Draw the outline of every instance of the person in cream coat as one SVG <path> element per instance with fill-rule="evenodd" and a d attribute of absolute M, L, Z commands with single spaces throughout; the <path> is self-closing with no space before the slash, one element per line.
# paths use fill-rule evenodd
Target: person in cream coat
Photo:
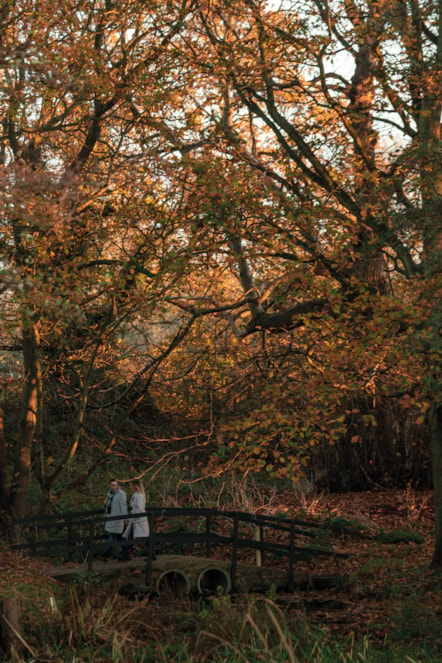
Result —
<path fill-rule="evenodd" d="M 145 539 L 149 537 L 150 529 L 148 519 L 145 513 L 145 504 L 146 502 L 144 490 L 140 480 L 135 479 L 130 482 L 131 497 L 130 502 L 130 509 L 131 513 L 134 517 L 130 518 L 122 536 L 126 543 L 123 544 L 124 549 L 119 559 L 128 559 L 134 554 L 134 545 L 138 539 Z"/>

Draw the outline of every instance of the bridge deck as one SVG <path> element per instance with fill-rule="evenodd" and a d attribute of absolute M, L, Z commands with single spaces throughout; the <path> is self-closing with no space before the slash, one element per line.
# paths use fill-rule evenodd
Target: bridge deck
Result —
<path fill-rule="evenodd" d="M 233 587 L 234 591 L 246 590 L 254 592 L 267 592 L 272 586 L 277 590 L 284 590 L 287 585 L 287 571 L 283 569 L 256 566 L 239 563 L 236 572 L 236 582 Z M 152 587 L 156 579 L 162 573 L 171 569 L 183 569 L 191 578 L 195 577 L 203 570 L 210 567 L 216 567 L 229 572 L 231 567 L 231 562 L 217 559 L 175 554 L 162 554 L 152 561 Z M 136 557 L 128 561 L 110 560 L 106 562 L 98 560 L 94 562 L 93 573 L 97 575 L 120 575 L 123 579 L 127 579 L 137 583 L 141 589 L 146 589 L 145 579 L 146 563 L 146 557 Z M 308 587 L 319 589 L 341 584 L 342 578 L 336 575 L 324 576 L 311 576 L 307 577 L 300 574 L 293 574 L 293 588 L 304 589 Z M 45 572 L 53 577 L 59 578 L 69 576 L 88 573 L 88 566 L 85 562 L 46 567 Z"/>

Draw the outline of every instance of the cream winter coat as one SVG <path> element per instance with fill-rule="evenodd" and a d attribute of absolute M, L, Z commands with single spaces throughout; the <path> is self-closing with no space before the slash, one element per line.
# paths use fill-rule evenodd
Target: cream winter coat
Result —
<path fill-rule="evenodd" d="M 147 517 L 144 515 L 139 517 L 131 518 L 123 534 L 123 538 L 132 538 L 134 539 L 148 537 L 150 532 L 149 523 Z M 134 492 L 131 497 L 130 504 L 131 514 L 140 514 L 145 513 L 145 498 L 143 494 L 139 492 Z M 133 535 L 131 537 L 131 530 Z"/>

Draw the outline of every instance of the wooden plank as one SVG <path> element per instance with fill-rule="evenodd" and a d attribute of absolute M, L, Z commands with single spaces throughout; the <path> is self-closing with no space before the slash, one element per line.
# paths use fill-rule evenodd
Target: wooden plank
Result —
<path fill-rule="evenodd" d="M 143 572 L 146 565 L 146 557 L 139 557 L 126 561 L 111 560 L 107 562 L 94 561 L 93 574 L 115 576 L 120 576 L 122 585 L 127 587 L 127 591 L 122 593 L 130 593 L 128 586 L 133 585 L 132 593 L 139 591 L 147 592 L 154 588 L 158 577 L 162 573 L 170 569 L 179 568 L 185 571 L 194 583 L 199 573 L 208 567 L 216 566 L 223 569 L 227 572 L 231 572 L 231 562 L 227 560 L 173 554 L 160 555 L 151 563 L 152 571 L 151 580 L 148 584 Z M 237 562 L 235 583 L 231 582 L 233 591 L 249 591 L 265 593 L 272 587 L 279 591 L 287 591 L 287 573 L 284 569 L 265 568 Z M 340 575 L 329 575 L 317 576 L 310 574 L 306 575 L 293 573 L 292 578 L 292 590 L 324 589 L 341 585 L 344 580 Z M 87 574 L 88 570 L 87 563 L 45 568 L 46 573 L 54 577 L 58 577 Z"/>

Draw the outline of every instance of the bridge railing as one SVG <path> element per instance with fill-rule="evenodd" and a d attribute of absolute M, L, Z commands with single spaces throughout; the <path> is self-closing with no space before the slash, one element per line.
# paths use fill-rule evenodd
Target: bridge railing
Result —
<path fill-rule="evenodd" d="M 320 524 L 299 519 L 288 519 L 236 511 L 200 508 L 149 507 L 145 514 L 149 518 L 150 536 L 145 542 L 147 547 L 146 582 L 150 587 L 152 577 L 152 562 L 155 552 L 161 553 L 171 549 L 183 551 L 190 555 L 195 548 L 210 558 L 217 547 L 222 546 L 224 555 L 227 547 L 230 551 L 232 584 L 235 580 L 241 551 L 255 551 L 258 565 L 264 565 L 265 556 L 276 556 L 284 560 L 287 566 L 287 586 L 291 587 L 295 562 L 321 556 L 346 557 L 344 553 L 337 553 L 329 546 L 305 544 L 305 539 L 316 538 Z M 70 562 L 76 556 L 81 555 L 87 562 L 88 570 L 92 571 L 96 555 L 100 552 L 107 537 L 104 531 L 104 520 L 129 520 L 141 514 L 110 517 L 104 514 L 102 510 L 95 510 L 57 514 L 16 520 L 15 525 L 20 528 L 21 538 L 13 547 L 17 550 L 26 550 L 32 555 L 43 557 L 60 557 Z"/>
<path fill-rule="evenodd" d="M 43 516 L 28 517 L 14 520 L 16 542 L 12 547 L 16 550 L 23 550 L 34 556 L 41 557 L 57 557 L 69 562 L 81 556 L 88 560 L 88 569 L 92 570 L 94 555 L 106 538 L 103 527 L 99 528 L 99 524 L 103 525 L 104 517 L 102 508 L 78 512 L 66 512 Z"/>

